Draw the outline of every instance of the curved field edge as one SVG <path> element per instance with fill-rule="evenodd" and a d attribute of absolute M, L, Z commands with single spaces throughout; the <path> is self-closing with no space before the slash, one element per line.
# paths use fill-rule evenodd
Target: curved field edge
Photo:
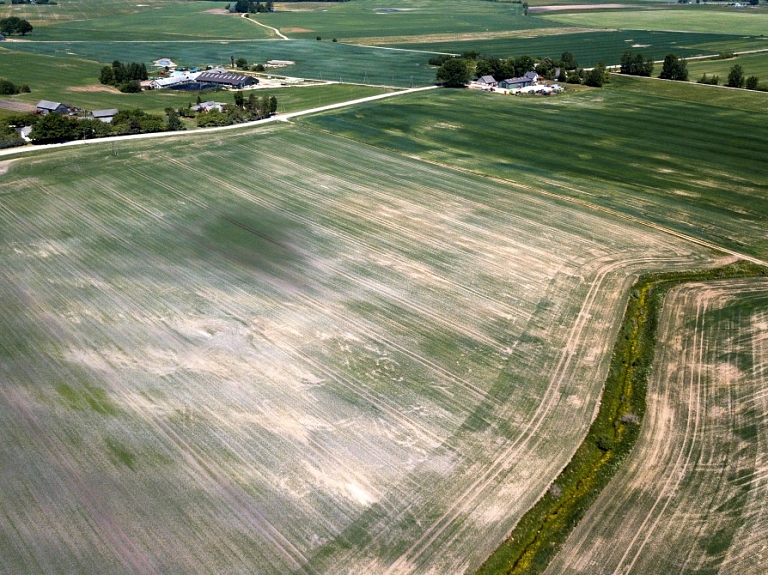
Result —
<path fill-rule="evenodd" d="M 659 315 L 667 292 L 674 287 L 685 283 L 711 280 L 767 276 L 768 268 L 739 260 L 730 265 L 708 270 L 646 274 L 640 277 L 633 287 L 615 346 L 598 413 L 584 440 L 569 463 L 554 482 L 547 494 L 523 516 L 509 537 L 479 569 L 475 575 L 509 575 L 542 573 L 595 500 L 612 479 L 636 442 L 640 431 L 640 422 L 645 412 L 645 401 L 648 378 L 651 369 L 658 332 Z"/>

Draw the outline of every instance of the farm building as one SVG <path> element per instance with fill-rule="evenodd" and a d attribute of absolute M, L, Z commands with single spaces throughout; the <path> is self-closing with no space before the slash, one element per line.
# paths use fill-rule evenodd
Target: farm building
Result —
<path fill-rule="evenodd" d="M 51 113 L 65 114 L 69 112 L 69 108 L 63 104 L 58 102 L 53 102 L 45 100 L 41 100 L 36 107 L 36 112 L 45 115 Z"/>
<path fill-rule="evenodd" d="M 201 84 L 206 84 L 239 89 L 259 83 L 257 79 L 246 75 L 226 72 L 222 73 L 216 70 L 203 72 L 197 76 L 196 81 Z"/>
<path fill-rule="evenodd" d="M 170 76 L 156 79 L 149 83 L 150 89 L 171 88 L 178 88 L 196 82 L 196 79 L 199 75 L 199 73 L 185 72 L 175 72 Z"/>
<path fill-rule="evenodd" d="M 91 115 L 93 119 L 97 119 L 104 123 L 110 123 L 114 117 L 119 111 L 116 109 L 107 109 L 103 110 L 94 110 Z"/>
<path fill-rule="evenodd" d="M 524 76 L 507 79 L 499 82 L 499 87 L 503 89 L 508 89 L 508 90 L 530 86 L 531 86 L 539 82 L 539 75 L 534 72 L 527 72 Z"/>
<path fill-rule="evenodd" d="M 216 110 L 220 112 L 222 111 L 225 104 L 220 102 L 211 101 L 207 101 L 199 104 L 193 105 L 189 108 L 193 111 L 198 112 L 207 112 L 211 110 Z"/>
<path fill-rule="evenodd" d="M 477 79 L 476 82 L 481 85 L 489 87 L 495 87 L 499 84 L 492 75 L 484 75 Z"/>

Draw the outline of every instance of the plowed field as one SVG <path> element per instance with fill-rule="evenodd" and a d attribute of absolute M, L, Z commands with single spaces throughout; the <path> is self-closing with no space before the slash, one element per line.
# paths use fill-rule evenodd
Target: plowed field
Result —
<path fill-rule="evenodd" d="M 594 412 L 628 287 L 639 272 L 715 264 L 712 256 L 673 237 L 526 190 L 453 171 L 294 125 L 238 134 L 89 146 L 14 161 L 0 181 L 0 552 L 0 572 L 153 573 L 460 573 L 478 566 L 548 486 L 578 446 Z"/>
<path fill-rule="evenodd" d="M 764 505 L 768 486 L 767 418 L 768 408 L 768 282 L 761 279 L 690 284 L 672 291 L 666 301 L 653 378 L 648 389 L 648 407 L 640 439 L 627 463 L 597 501 L 546 572 L 550 574 L 577 573 L 709 573 L 761 574 L 765 571 L 765 537 L 768 514 Z"/>

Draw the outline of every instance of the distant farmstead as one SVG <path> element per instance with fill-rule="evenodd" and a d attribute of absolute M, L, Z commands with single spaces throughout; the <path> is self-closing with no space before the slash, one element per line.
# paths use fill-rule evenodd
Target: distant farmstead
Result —
<path fill-rule="evenodd" d="M 250 76 L 228 72 L 224 73 L 220 73 L 216 71 L 201 72 L 196 78 L 196 82 L 200 84 L 207 84 L 238 89 L 257 84 L 258 80 Z"/>
<path fill-rule="evenodd" d="M 103 110 L 94 110 L 92 113 L 92 117 L 104 123 L 111 123 L 115 115 L 117 115 L 118 111 L 117 109 L 107 109 Z"/>
<path fill-rule="evenodd" d="M 45 115 L 51 113 L 66 114 L 69 112 L 69 108 L 63 104 L 58 102 L 54 102 L 45 100 L 42 100 L 37 103 L 36 109 L 37 113 Z"/>

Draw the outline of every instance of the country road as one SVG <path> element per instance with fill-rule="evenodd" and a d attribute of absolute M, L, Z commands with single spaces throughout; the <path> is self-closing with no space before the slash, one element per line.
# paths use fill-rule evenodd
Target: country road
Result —
<path fill-rule="evenodd" d="M 277 115 L 260 120 L 227 126 L 180 131 L 127 135 L 74 141 L 58 144 L 49 144 L 23 147 L 0 150 L 0 157 L 34 153 L 41 151 L 75 146 L 92 145 L 108 142 L 117 142 L 141 139 L 176 137 L 181 137 L 204 133 L 241 129 L 278 121 L 288 121 L 297 117 L 356 105 L 364 103 L 403 95 L 412 93 L 437 89 L 437 86 L 427 86 L 408 89 L 371 96 L 303 110 Z"/>

